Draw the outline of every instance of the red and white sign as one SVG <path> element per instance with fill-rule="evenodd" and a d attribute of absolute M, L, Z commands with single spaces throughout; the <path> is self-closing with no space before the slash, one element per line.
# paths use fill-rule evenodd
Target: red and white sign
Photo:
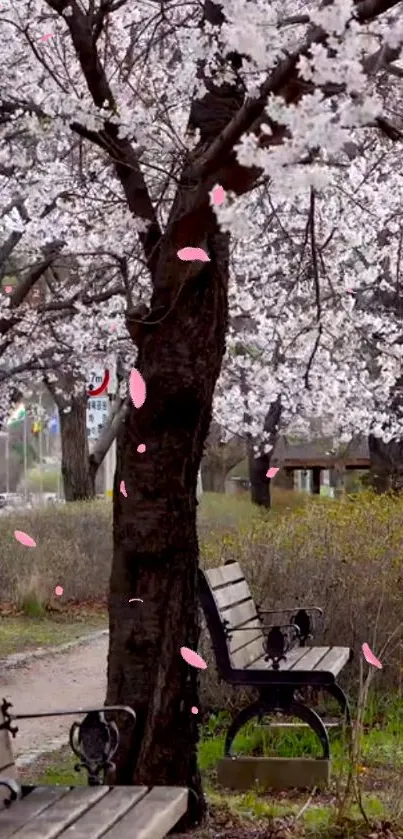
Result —
<path fill-rule="evenodd" d="M 110 373 L 108 369 L 99 368 L 92 371 L 89 380 L 87 387 L 87 394 L 89 398 L 101 396 L 107 391 L 110 380 Z"/>

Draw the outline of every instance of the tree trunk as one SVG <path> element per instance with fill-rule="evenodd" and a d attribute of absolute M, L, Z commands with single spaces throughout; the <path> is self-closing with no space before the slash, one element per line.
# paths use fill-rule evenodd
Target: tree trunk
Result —
<path fill-rule="evenodd" d="M 401 492 L 403 488 L 403 441 L 398 441 L 394 440 L 388 443 L 385 443 L 371 434 L 368 439 L 370 456 L 370 473 L 369 482 L 376 493 L 381 494 L 390 491 Z"/>
<path fill-rule="evenodd" d="M 248 454 L 249 476 L 251 488 L 251 501 L 255 504 L 270 509 L 271 505 L 271 491 L 270 489 L 271 479 L 266 477 L 267 472 L 270 466 L 275 444 L 278 436 L 278 429 L 281 413 L 281 401 L 279 397 L 275 402 L 271 403 L 270 407 L 265 417 L 264 430 L 265 434 L 268 435 L 267 441 L 272 447 L 269 453 L 263 452 L 257 456 L 254 451 L 252 439 L 248 440 Z"/>
<path fill-rule="evenodd" d="M 265 453 L 256 457 L 253 447 L 252 440 L 248 446 L 248 456 L 249 476 L 251 492 L 251 501 L 255 504 L 269 509 L 271 505 L 270 479 L 265 476 L 270 466 L 271 453 Z"/>
<path fill-rule="evenodd" d="M 90 461 L 89 453 L 86 412 L 87 406 L 87 394 L 84 390 L 78 396 L 73 393 L 77 383 L 71 375 L 60 373 L 56 382 L 50 381 L 45 374 L 44 382 L 57 407 L 59 415 L 62 456 L 61 469 L 65 502 L 88 500 L 95 497 L 95 477 L 101 460 L 94 462 Z"/>
<path fill-rule="evenodd" d="M 95 497 L 95 470 L 90 466 L 86 419 L 87 397 L 84 395 L 79 397 L 69 397 L 69 404 L 70 410 L 66 413 L 59 409 L 62 456 L 61 470 L 63 483 L 64 495 L 66 502 L 87 500 Z"/>
<path fill-rule="evenodd" d="M 203 491 L 208 492 L 225 493 L 225 488 L 226 470 L 223 469 L 222 465 L 214 465 L 210 463 L 202 463 L 202 473 Z"/>
<path fill-rule="evenodd" d="M 314 467 L 312 470 L 312 493 L 320 495 L 321 483 L 321 469 L 318 467 Z"/>
<path fill-rule="evenodd" d="M 213 394 L 223 359 L 227 325 L 228 237 L 215 230 L 208 243 L 211 261 L 200 269 L 197 276 L 187 281 L 170 312 L 144 334 L 136 364 L 147 384 L 147 399 L 139 411 L 131 406 L 117 438 L 117 465 L 114 488 L 114 555 L 110 582 L 108 679 L 107 704 L 131 705 L 137 716 L 136 726 L 126 728 L 117 755 L 115 781 L 120 784 L 180 785 L 189 787 L 196 795 L 190 797 L 189 824 L 201 819 L 205 808 L 197 764 L 197 718 L 190 710 L 198 705 L 198 670 L 185 663 L 180 654 L 181 646 L 197 649 L 199 634 L 197 599 L 198 543 L 196 525 L 196 491 L 198 471 L 211 418 Z M 148 446 L 145 454 L 137 454 L 137 445 L 143 442 Z M 158 291 L 154 291 L 152 311 L 159 305 Z M 127 499 L 118 491 L 122 479 L 125 483 Z M 131 597 L 143 598 L 144 602 L 127 603 Z"/>

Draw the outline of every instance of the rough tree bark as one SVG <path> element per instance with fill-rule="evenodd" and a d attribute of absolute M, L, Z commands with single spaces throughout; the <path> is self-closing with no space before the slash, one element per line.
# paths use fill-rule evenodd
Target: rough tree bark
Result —
<path fill-rule="evenodd" d="M 370 469 L 369 482 L 376 493 L 380 494 L 390 491 L 402 493 L 403 487 L 403 439 L 393 439 L 387 443 L 373 435 L 369 435 L 368 442 L 370 458 Z M 388 410 L 389 417 L 402 423 L 403 419 L 403 376 L 394 385 Z M 388 420 L 384 426 L 387 431 Z"/>
<path fill-rule="evenodd" d="M 370 483 L 375 492 L 379 494 L 385 493 L 389 491 L 398 492 L 402 492 L 403 488 L 403 440 L 397 440 L 386 443 L 370 434 L 368 439 L 370 458 Z"/>
<path fill-rule="evenodd" d="M 281 401 L 279 397 L 275 402 L 271 403 L 270 407 L 265 417 L 264 428 L 265 433 L 269 435 L 268 442 L 273 448 L 267 453 L 263 452 L 257 456 L 254 450 L 252 439 L 248 441 L 248 454 L 249 476 L 251 487 L 251 502 L 262 507 L 270 508 L 271 504 L 271 479 L 266 477 L 266 473 L 270 467 L 274 448 L 278 435 L 278 430 L 281 414 Z"/>
<path fill-rule="evenodd" d="M 213 422 L 210 428 L 205 448 L 201 467 L 202 473 L 203 491 L 225 493 L 225 484 L 226 478 L 231 469 L 239 463 L 245 456 L 245 446 L 244 441 L 240 438 L 234 437 L 225 443 L 221 442 L 222 434 L 222 430 L 218 424 Z"/>
<path fill-rule="evenodd" d="M 198 646 L 196 497 L 197 474 L 210 419 L 214 389 L 224 351 L 227 316 L 228 239 L 217 230 L 207 195 L 215 184 L 240 194 L 252 189 L 261 171 L 240 167 L 233 149 L 243 134 L 252 131 L 259 135 L 267 98 L 272 92 L 295 104 L 307 90 L 306 82 L 297 78 L 298 52 L 282 60 L 262 85 L 260 97 L 244 101 L 244 90 L 227 84 L 214 88 L 214 80 L 206 81 L 210 92 L 192 107 L 190 127 L 200 129 L 200 140 L 186 161 L 166 230 L 162 233 L 144 179 L 137 152 L 128 139 L 119 136 L 118 127 L 106 120 L 102 131 L 93 131 L 74 121 L 71 129 L 109 154 L 132 214 L 150 221 L 146 232 L 139 234 L 153 283 L 151 311 L 141 324 L 128 318 L 129 331 L 140 351 L 136 365 L 146 380 L 148 394 L 144 406 L 137 412 L 132 405 L 118 439 L 114 497 L 114 548 L 109 607 L 110 623 L 107 702 L 131 705 L 137 713 L 137 726 L 122 729 L 122 747 L 118 755 L 116 779 L 120 783 L 168 783 L 188 785 L 199 796 L 191 798 L 190 821 L 202 815 L 203 803 L 196 761 L 197 725 L 190 709 L 197 701 L 197 671 L 184 663 L 179 653 L 180 646 Z M 64 19 L 95 106 L 117 110 L 96 46 L 108 11 L 108 3 L 93 16 L 85 15 L 76 4 Z M 212 260 L 207 265 L 179 263 L 176 251 L 188 245 L 204 247 Z M 216 24 L 223 20 L 222 10 L 207 0 L 204 15 Z M 271 124 L 272 132 L 266 143 L 281 143 L 286 135 L 285 127 Z M 359 21 L 378 13 L 365 2 L 356 6 Z M 66 0 L 46 0 L 51 8 L 63 14 Z M 315 29 L 309 39 L 324 42 L 327 36 Z M 138 456 L 136 450 L 138 444 L 145 441 L 148 454 Z M 120 480 L 125 480 L 128 497 L 124 498 L 119 491 Z M 132 596 L 143 598 L 145 603 L 127 603 Z M 240 56 L 226 57 L 239 67 Z M 306 54 L 310 40 L 299 51 Z"/>
<path fill-rule="evenodd" d="M 60 424 L 61 450 L 61 470 L 64 495 L 66 502 L 88 500 L 95 497 L 95 480 L 96 470 L 90 462 L 86 420 L 87 396 L 85 392 L 76 396 L 72 392 L 75 383 L 69 378 L 60 374 L 56 383 L 49 381 L 48 377 L 44 377 L 44 381 L 57 406 Z"/>
<path fill-rule="evenodd" d="M 198 545 L 196 526 L 196 487 L 198 470 L 210 422 L 214 388 L 223 359 L 227 323 L 228 238 L 216 230 L 209 238 L 210 263 L 185 285 L 176 305 L 165 319 L 149 330 L 140 346 L 137 364 L 147 384 L 147 400 L 138 412 L 132 406 L 117 438 L 117 465 L 114 490 L 114 554 L 110 585 L 110 635 L 107 704 L 125 703 L 136 709 L 137 721 L 133 731 L 127 731 L 117 758 L 117 775 L 120 783 L 184 785 L 190 787 L 199 798 L 191 797 L 191 819 L 200 818 L 204 807 L 197 764 L 197 721 L 190 708 L 197 704 L 197 670 L 188 666 L 179 653 L 182 644 L 196 650 L 199 636 L 197 593 Z M 139 457 L 135 449 L 140 442 L 147 442 L 147 457 Z M 118 490 L 122 478 L 126 484 L 127 500 Z M 145 603 L 126 604 L 131 596 L 143 598 Z M 152 306 L 158 306 L 157 291 Z"/>
<path fill-rule="evenodd" d="M 87 396 L 70 397 L 69 404 L 70 409 L 66 414 L 63 410 L 59 411 L 62 456 L 61 461 L 61 470 L 65 502 L 88 500 L 95 497 L 95 475 L 90 466 L 86 419 Z"/>

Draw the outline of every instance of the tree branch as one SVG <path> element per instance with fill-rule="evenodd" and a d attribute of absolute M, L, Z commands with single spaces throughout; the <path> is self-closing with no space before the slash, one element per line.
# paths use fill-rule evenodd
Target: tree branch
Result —
<path fill-rule="evenodd" d="M 269 94 L 282 94 L 288 104 L 299 100 L 302 94 L 301 84 L 297 81 L 298 75 L 297 66 L 301 57 L 307 56 L 313 43 L 322 44 L 328 40 L 328 33 L 318 27 L 313 27 L 301 45 L 289 56 L 279 63 L 261 86 L 259 97 L 247 99 L 232 119 L 199 160 L 189 166 L 189 175 L 203 180 L 220 167 L 223 160 L 228 156 L 244 134 L 253 129 L 254 123 L 262 118 Z M 356 5 L 355 18 L 362 24 L 370 21 L 389 9 L 399 4 L 402 0 L 363 0 Z M 389 55 L 395 54 L 395 50 L 390 50 Z M 371 69 L 367 63 L 367 70 Z"/>
<path fill-rule="evenodd" d="M 123 399 L 116 399 L 110 416 L 106 425 L 102 428 L 100 436 L 95 445 L 89 457 L 90 467 L 95 475 L 116 437 L 120 427 L 124 421 L 129 411 L 130 398 Z"/>
<path fill-rule="evenodd" d="M 139 235 L 151 276 L 155 277 L 158 261 L 159 245 L 162 235 L 155 210 L 150 197 L 139 162 L 137 153 L 128 139 L 119 137 L 119 126 L 106 120 L 102 132 L 89 131 L 75 121 L 71 126 L 72 130 L 101 147 L 112 159 L 116 174 L 123 188 L 129 208 L 134 215 L 149 222 L 146 232 Z M 62 15 L 68 5 L 72 13 L 63 17 L 70 31 L 74 48 L 90 93 L 96 107 L 101 108 L 107 107 L 112 115 L 117 113 L 117 106 L 96 48 L 93 16 L 83 13 L 76 0 L 70 0 L 69 4 L 61 0 L 46 0 L 49 7 Z M 120 1 L 109 6 L 109 11 L 119 7 Z"/>
<path fill-rule="evenodd" d="M 10 303 L 9 310 L 16 310 L 24 301 L 36 283 L 53 262 L 57 256 L 60 249 L 63 243 L 59 242 L 55 242 L 47 247 L 48 254 L 43 259 L 39 261 L 31 267 L 25 276 L 17 285 L 14 289 L 9 298 Z M 4 337 L 21 319 L 17 314 L 13 317 L 5 318 L 0 318 L 0 336 Z"/>

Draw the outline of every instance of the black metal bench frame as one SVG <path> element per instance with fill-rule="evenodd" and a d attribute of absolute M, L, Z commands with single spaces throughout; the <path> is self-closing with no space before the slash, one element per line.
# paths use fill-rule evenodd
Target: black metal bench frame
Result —
<path fill-rule="evenodd" d="M 87 771 L 87 781 L 89 786 L 97 786 L 105 783 L 106 773 L 110 770 L 114 770 L 113 758 L 119 748 L 119 731 L 115 721 L 106 721 L 105 712 L 119 712 L 128 714 L 136 723 L 136 714 L 129 706 L 104 706 L 100 708 L 76 709 L 52 711 L 33 714 L 17 714 L 11 713 L 12 704 L 3 698 L 0 708 L 5 720 L 0 723 L 0 730 L 6 730 L 14 738 L 20 729 L 13 723 L 18 720 L 35 719 L 53 716 L 85 715 L 81 722 L 73 722 L 69 734 L 69 745 L 79 761 L 74 768 L 78 773 L 82 768 Z M 3 777 L 0 781 L 0 786 L 7 787 L 9 794 L 8 804 L 29 792 L 33 787 L 20 785 L 15 781 Z"/>
<path fill-rule="evenodd" d="M 258 699 L 241 710 L 232 721 L 226 735 L 224 749 L 224 757 L 232 757 L 231 751 L 233 742 L 240 729 L 256 717 L 260 723 L 265 715 L 278 712 L 298 719 L 309 726 L 320 742 L 322 749 L 321 759 L 330 759 L 330 745 L 327 727 L 317 712 L 305 704 L 296 694 L 299 688 L 320 688 L 332 696 L 339 704 L 346 727 L 351 728 L 351 714 L 347 696 L 335 679 L 330 679 L 323 672 L 280 670 L 280 662 L 286 660 L 288 652 L 296 647 L 305 647 L 307 640 L 313 638 L 315 627 L 309 613 L 323 615 L 323 610 L 318 606 L 286 609 L 264 610 L 254 603 L 264 638 L 265 662 L 271 662 L 271 669 L 237 669 L 232 666 L 228 646 L 234 632 L 256 631 L 257 627 L 231 626 L 221 616 L 205 573 L 199 568 L 199 597 L 210 635 L 220 676 L 229 684 L 236 686 L 250 687 L 259 691 Z M 264 623 L 263 616 L 274 614 L 292 615 L 288 623 L 280 624 Z M 353 654 L 350 649 L 350 661 Z"/>

